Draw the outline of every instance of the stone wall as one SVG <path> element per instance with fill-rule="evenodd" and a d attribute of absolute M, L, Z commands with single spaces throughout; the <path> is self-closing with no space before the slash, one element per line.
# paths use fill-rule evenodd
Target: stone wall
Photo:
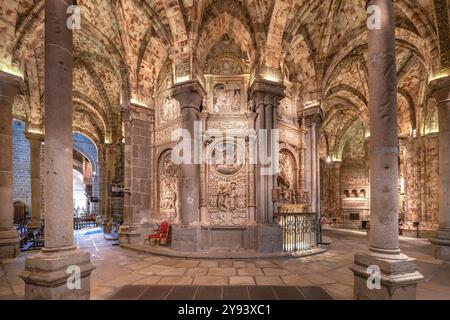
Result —
<path fill-rule="evenodd" d="M 439 146 L 438 134 L 429 134 L 424 137 L 412 138 L 402 144 L 405 151 L 405 162 L 403 175 L 405 179 L 405 183 L 404 210 L 402 219 L 404 223 L 403 228 L 406 230 L 415 229 L 412 224 L 416 221 L 420 223 L 419 229 L 430 231 L 437 230 L 439 216 L 438 211 L 439 207 L 438 196 L 439 192 L 438 187 L 438 181 L 439 167 L 438 169 L 439 156 L 438 152 Z"/>
<path fill-rule="evenodd" d="M 31 189 L 30 166 L 30 146 L 28 141 L 24 134 L 25 126 L 23 122 L 17 120 L 13 120 L 12 152 L 13 162 L 13 201 L 22 201 L 27 205 L 29 212 L 31 209 Z"/>

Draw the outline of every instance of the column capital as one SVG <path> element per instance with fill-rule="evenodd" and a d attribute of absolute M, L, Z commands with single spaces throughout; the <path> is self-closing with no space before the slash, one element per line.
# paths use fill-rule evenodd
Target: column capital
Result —
<path fill-rule="evenodd" d="M 190 107 L 200 111 L 200 109 L 202 104 L 203 98 L 206 94 L 205 90 L 199 82 L 195 80 L 191 80 L 193 81 L 188 81 L 176 84 L 170 89 L 170 95 L 177 100 L 180 104 L 181 109 Z"/>
<path fill-rule="evenodd" d="M 302 110 L 298 113 L 300 117 L 304 119 L 305 123 L 305 125 L 309 127 L 313 125 L 319 126 L 322 124 L 323 118 L 323 111 L 321 107 L 319 106 L 314 106 L 312 107 L 306 108 Z"/>
<path fill-rule="evenodd" d="M 285 96 L 284 92 L 286 88 L 283 84 L 263 79 L 257 79 L 256 78 L 249 89 L 249 96 L 254 100 L 255 104 L 255 111 L 262 104 L 269 104 L 273 106 L 277 107 L 279 103 Z"/>
<path fill-rule="evenodd" d="M 38 141 L 43 142 L 44 140 L 44 134 L 43 132 L 33 131 L 25 131 L 25 135 L 28 140 L 33 141 Z"/>
<path fill-rule="evenodd" d="M 436 99 L 438 104 L 439 104 L 445 101 L 450 101 L 450 76 L 449 76 L 441 78 L 437 79 L 436 79 L 430 82 L 429 85 L 429 90 L 430 96 Z"/>
<path fill-rule="evenodd" d="M 146 106 L 134 103 L 130 103 L 127 107 L 122 108 L 121 111 L 124 121 L 139 120 L 147 122 L 153 122 L 154 120 L 155 115 L 155 111 Z"/>
<path fill-rule="evenodd" d="M 23 91 L 23 79 L 20 77 L 16 75 L 2 71 L 0 71 L 0 97 L 3 97 L 8 99 L 12 101 L 16 95 Z"/>

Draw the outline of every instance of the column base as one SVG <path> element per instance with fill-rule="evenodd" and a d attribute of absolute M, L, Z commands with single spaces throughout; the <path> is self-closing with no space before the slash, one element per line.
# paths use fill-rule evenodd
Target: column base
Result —
<path fill-rule="evenodd" d="M 140 224 L 123 224 L 120 226 L 119 233 L 119 243 L 122 244 L 133 244 L 140 243 L 141 241 L 141 228 Z"/>
<path fill-rule="evenodd" d="M 360 300 L 416 300 L 417 283 L 424 278 L 419 272 L 415 259 L 410 258 L 403 254 L 391 257 L 387 255 L 372 253 L 359 253 L 355 254 L 354 264 L 350 268 L 354 274 L 354 291 L 355 299 Z M 371 266 L 379 267 L 380 273 L 380 286 L 371 290 L 369 284 L 374 284 L 374 280 L 375 276 L 372 271 L 367 269 Z"/>
<path fill-rule="evenodd" d="M 73 247 L 56 250 L 43 249 L 37 254 L 25 260 L 25 271 L 18 275 L 25 281 L 25 299 L 30 300 L 88 300 L 90 297 L 90 274 L 95 268 L 90 259 L 90 254 Z"/>
<path fill-rule="evenodd" d="M 12 258 L 17 257 L 20 252 L 20 237 L 16 230 L 15 229 L 12 229 L 8 230 L 4 230 L 0 231 L 0 259 Z"/>
<path fill-rule="evenodd" d="M 438 230 L 434 239 L 430 239 L 433 247 L 433 251 L 435 258 L 448 262 L 450 262 L 450 231 L 444 230 Z"/>

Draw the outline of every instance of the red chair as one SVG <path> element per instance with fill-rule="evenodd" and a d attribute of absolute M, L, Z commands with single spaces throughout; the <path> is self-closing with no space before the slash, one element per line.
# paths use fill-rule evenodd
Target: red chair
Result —
<path fill-rule="evenodd" d="M 166 244 L 170 226 L 168 222 L 162 222 L 158 230 L 154 230 L 156 231 L 154 233 L 149 235 L 148 238 L 150 244 L 155 244 L 164 245 Z"/>

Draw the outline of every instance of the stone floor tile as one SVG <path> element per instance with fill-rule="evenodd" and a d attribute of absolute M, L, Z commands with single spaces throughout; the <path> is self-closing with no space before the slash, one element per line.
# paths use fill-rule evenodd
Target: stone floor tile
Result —
<path fill-rule="evenodd" d="M 254 277 L 257 285 L 268 286 L 273 286 L 284 285 L 283 281 L 282 281 L 281 277 L 277 276 L 256 276 Z"/>
<path fill-rule="evenodd" d="M 235 276 L 237 273 L 235 268 L 229 267 L 223 268 L 217 267 L 219 268 L 210 268 L 208 272 L 208 275 L 213 276 Z"/>
<path fill-rule="evenodd" d="M 189 276 L 173 276 L 171 277 L 164 277 L 156 284 L 159 285 L 172 285 L 176 286 L 183 285 L 188 285 L 192 284 L 193 279 Z"/>
<path fill-rule="evenodd" d="M 202 262 L 201 260 L 198 266 L 199 267 L 205 267 L 212 268 L 216 267 L 217 269 L 218 265 L 218 261 L 203 260 Z"/>
<path fill-rule="evenodd" d="M 249 267 L 251 268 L 247 268 L 237 269 L 237 271 L 239 276 L 260 276 L 264 275 L 263 271 L 261 268 Z"/>
<path fill-rule="evenodd" d="M 204 276 L 207 275 L 209 268 L 203 267 L 197 267 L 195 268 L 188 268 L 186 272 L 186 275 L 200 276 Z"/>
<path fill-rule="evenodd" d="M 255 285 L 255 281 L 253 277 L 249 276 L 231 276 L 229 279 L 230 285 Z"/>
<path fill-rule="evenodd" d="M 285 285 L 290 286 L 311 286 L 314 284 L 300 276 L 295 275 L 291 275 L 289 276 L 283 276 L 281 277 Z"/>
<path fill-rule="evenodd" d="M 265 275 L 270 276 L 279 276 L 288 275 L 289 273 L 289 271 L 285 269 L 277 268 L 263 268 L 263 271 Z"/>
<path fill-rule="evenodd" d="M 174 265 L 173 266 L 173 267 L 178 268 L 194 268 L 198 266 L 200 262 L 195 260 L 183 260 L 185 261 L 181 261 Z"/>
<path fill-rule="evenodd" d="M 229 284 L 228 277 L 218 276 L 196 276 L 193 281 L 193 285 L 212 286 L 228 285 Z"/>

